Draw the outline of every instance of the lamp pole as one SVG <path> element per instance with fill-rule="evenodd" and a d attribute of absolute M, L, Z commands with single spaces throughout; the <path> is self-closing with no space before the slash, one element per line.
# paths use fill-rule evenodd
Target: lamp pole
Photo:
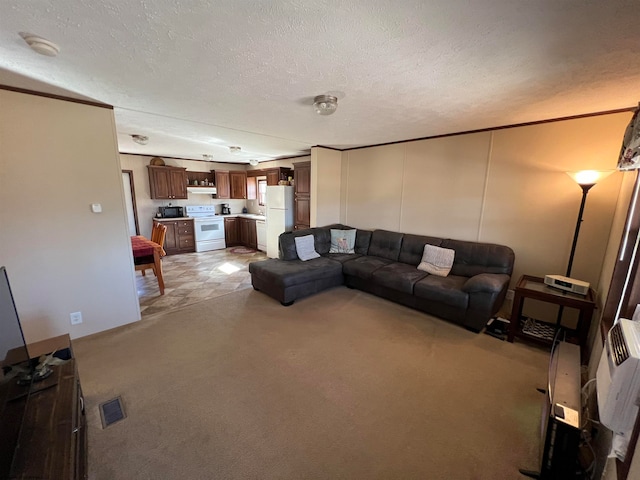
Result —
<path fill-rule="evenodd" d="M 582 221 L 583 221 L 583 214 L 585 206 L 587 196 L 589 189 L 593 187 L 595 183 L 591 184 L 580 184 L 582 191 L 582 198 L 577 220 L 572 244 L 571 251 L 567 268 L 566 272 L 566 276 L 570 277 L 571 272 L 578 238 Z"/>

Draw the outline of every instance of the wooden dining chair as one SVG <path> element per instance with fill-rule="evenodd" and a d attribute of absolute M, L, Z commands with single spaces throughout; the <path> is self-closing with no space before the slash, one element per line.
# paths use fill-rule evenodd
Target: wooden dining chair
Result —
<path fill-rule="evenodd" d="M 134 261 L 135 265 L 135 271 L 142 271 L 142 276 L 146 276 L 146 269 L 152 269 L 156 277 L 159 275 L 156 269 L 153 255 L 145 257 L 142 257 Z M 151 241 L 158 244 L 163 247 L 166 235 L 167 227 L 158 222 L 154 222 L 152 229 Z M 163 248 L 162 249 L 161 257 L 165 255 Z"/>

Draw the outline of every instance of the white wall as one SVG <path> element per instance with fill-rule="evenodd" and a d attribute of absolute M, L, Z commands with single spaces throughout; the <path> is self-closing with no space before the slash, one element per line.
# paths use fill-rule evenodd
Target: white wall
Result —
<path fill-rule="evenodd" d="M 311 147 L 311 178 L 310 227 L 322 226 L 340 222 L 341 200 L 341 194 L 342 152 L 320 147 Z"/>
<path fill-rule="evenodd" d="M 135 321 L 140 318 L 129 235 L 127 226 L 113 112 L 109 109 L 7 91 L 0 91 L 0 264 L 6 265 L 15 299 L 27 341 L 31 342 L 69 332 L 73 338 L 105 330 Z M 76 326 L 70 326 L 69 313 L 81 310 L 85 322 Z M 91 213 L 91 203 L 101 203 L 103 213 Z"/>

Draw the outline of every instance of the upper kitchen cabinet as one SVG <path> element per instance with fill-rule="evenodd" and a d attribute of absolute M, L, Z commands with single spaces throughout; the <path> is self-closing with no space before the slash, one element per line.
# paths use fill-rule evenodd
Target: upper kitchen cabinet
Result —
<path fill-rule="evenodd" d="M 231 196 L 230 179 L 230 171 L 215 170 L 215 183 L 217 191 L 216 198 L 221 199 L 228 199 L 232 198 Z"/>
<path fill-rule="evenodd" d="M 269 186 L 278 185 L 280 180 L 288 180 L 288 177 L 293 175 L 291 169 L 284 167 L 277 167 L 279 168 L 270 169 L 266 170 L 267 185 Z"/>
<path fill-rule="evenodd" d="M 164 166 L 158 166 L 148 165 L 150 189 L 150 195 L 152 199 L 187 199 L 187 176 L 185 168 Z"/>
<path fill-rule="evenodd" d="M 247 178 L 246 171 L 230 171 L 229 173 L 231 194 L 230 198 L 235 199 L 247 199 Z"/>

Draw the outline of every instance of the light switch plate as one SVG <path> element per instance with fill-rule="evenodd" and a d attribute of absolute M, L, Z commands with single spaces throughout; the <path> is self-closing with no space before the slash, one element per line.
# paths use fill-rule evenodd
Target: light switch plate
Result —
<path fill-rule="evenodd" d="M 102 209 L 101 204 L 97 203 L 95 203 L 91 204 L 92 213 L 101 213 L 102 211 Z"/>

